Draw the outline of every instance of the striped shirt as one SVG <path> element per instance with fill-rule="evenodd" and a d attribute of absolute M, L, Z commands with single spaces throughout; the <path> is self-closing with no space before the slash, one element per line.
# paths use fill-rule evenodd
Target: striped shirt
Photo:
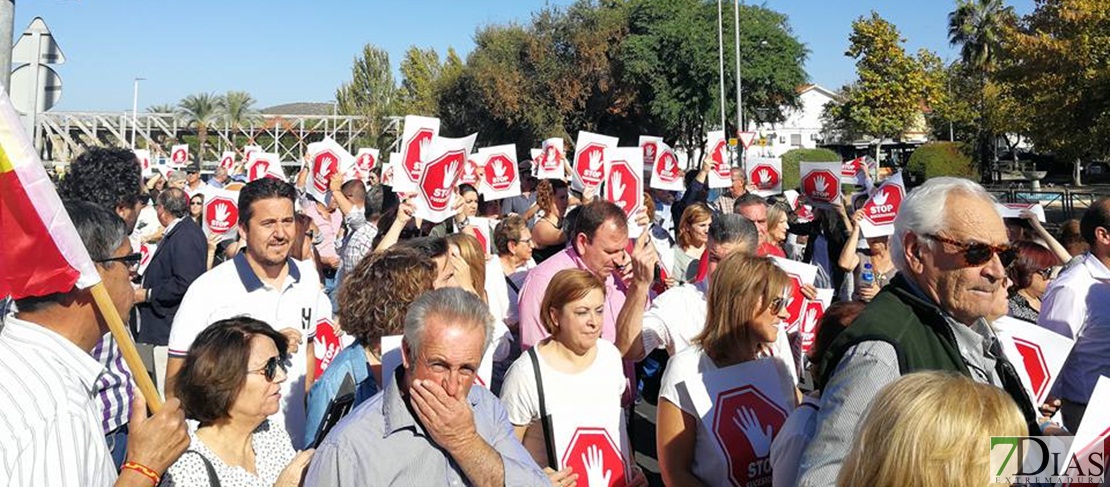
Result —
<path fill-rule="evenodd" d="M 105 434 L 109 433 L 125 425 L 128 421 L 130 416 L 131 402 L 134 398 L 133 377 L 123 358 L 122 353 L 111 333 L 107 333 L 96 345 L 91 354 L 94 359 L 98 360 L 105 370 L 98 380 L 98 396 L 97 401 L 99 405 L 102 427 Z"/>
<path fill-rule="evenodd" d="M 55 332 L 42 326 L 17 319 L 11 314 L 4 318 L 4 327 L 0 335 L 0 423 L 0 486 L 97 486 L 112 485 L 118 477 L 107 448 L 100 420 L 100 407 L 96 402 L 97 380 L 104 368 L 85 351 Z"/>

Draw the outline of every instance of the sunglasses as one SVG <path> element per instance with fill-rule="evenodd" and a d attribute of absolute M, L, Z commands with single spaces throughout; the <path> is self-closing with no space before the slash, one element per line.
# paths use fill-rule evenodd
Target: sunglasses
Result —
<path fill-rule="evenodd" d="M 129 270 L 135 270 L 142 258 L 142 254 L 138 252 L 135 252 L 127 255 L 94 260 L 95 263 L 105 264 L 112 262 L 119 262 L 125 264 Z"/>
<path fill-rule="evenodd" d="M 1008 245 L 992 245 L 984 243 L 974 242 L 970 243 L 958 241 L 934 234 L 928 234 L 924 237 L 940 242 L 952 245 L 962 250 L 962 254 L 967 266 L 979 266 L 988 263 L 994 255 L 998 255 L 1003 267 L 1008 267 L 1012 264 L 1016 257 L 1016 250 Z"/>
<path fill-rule="evenodd" d="M 785 297 L 781 297 L 775 298 L 771 301 L 769 309 L 772 314 L 777 315 L 782 312 L 786 305 L 789 298 Z"/>
<path fill-rule="evenodd" d="M 283 372 L 287 371 L 284 358 L 280 356 L 273 356 L 268 359 L 264 366 L 258 369 L 248 370 L 248 373 L 260 373 L 270 382 L 274 382 L 279 368 Z"/>
<path fill-rule="evenodd" d="M 1058 276 L 1061 268 L 1058 266 L 1053 266 L 1036 271 L 1044 280 L 1050 280 Z"/>
<path fill-rule="evenodd" d="M 316 246 L 323 244 L 324 238 L 321 232 L 309 230 L 305 232 L 305 236 L 311 239 L 313 245 Z"/>

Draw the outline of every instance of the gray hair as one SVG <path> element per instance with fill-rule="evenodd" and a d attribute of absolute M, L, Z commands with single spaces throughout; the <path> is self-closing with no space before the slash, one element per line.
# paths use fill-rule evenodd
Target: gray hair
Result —
<path fill-rule="evenodd" d="M 182 218 L 189 215 L 189 197 L 184 191 L 178 188 L 168 188 L 158 193 L 155 201 L 166 211 L 175 218 Z"/>
<path fill-rule="evenodd" d="M 894 223 L 894 232 L 890 240 L 890 250 L 894 265 L 900 272 L 906 272 L 908 266 L 904 254 L 904 239 L 910 233 L 921 236 L 937 233 L 945 229 L 945 211 L 949 195 L 960 194 L 984 200 L 994 204 L 996 199 L 979 184 L 967 179 L 951 177 L 937 177 L 928 180 L 923 184 L 910 192 L 900 208 Z"/>
<path fill-rule="evenodd" d="M 758 230 L 752 222 L 738 214 L 719 214 L 714 216 L 708 231 L 708 237 L 718 244 L 742 243 L 750 251 L 754 252 L 758 244 Z"/>
<path fill-rule="evenodd" d="M 425 326 L 429 318 L 434 316 L 456 325 L 463 325 L 473 328 L 481 327 L 484 337 L 481 353 L 484 354 L 492 339 L 494 317 L 490 313 L 486 304 L 476 295 L 457 287 L 450 287 L 425 292 L 411 304 L 404 320 L 404 339 L 410 352 L 415 356 L 421 348 Z"/>

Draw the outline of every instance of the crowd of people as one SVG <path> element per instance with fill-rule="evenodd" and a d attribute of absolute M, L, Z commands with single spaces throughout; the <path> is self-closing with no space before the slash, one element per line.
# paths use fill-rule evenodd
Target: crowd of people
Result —
<path fill-rule="evenodd" d="M 0 485 L 346 486 L 351 485 L 649 485 L 631 446 L 633 408 L 645 401 L 657 405 L 655 440 L 660 478 L 665 485 L 769 485 L 973 485 L 988 479 L 986 437 L 1075 433 L 1099 376 L 1110 375 L 1110 300 L 1101 300 L 1110 271 L 1110 199 L 1096 201 L 1078 222 L 1063 222 L 1059 240 L 1031 213 L 1003 219 L 991 194 L 969 179 L 929 179 L 903 199 L 891 236 L 863 238 L 860 221 L 869 186 L 802 219 L 784 196 L 758 197 L 737 168 L 729 188 L 708 188 L 709 160 L 687 174 L 685 192 L 648 189 L 643 210 L 630 216 L 595 190 L 577 191 L 563 179 L 535 179 L 529 160 L 520 163 L 521 195 L 489 202 L 470 184 L 456 187 L 454 216 L 438 224 L 418 219 L 413 202 L 372 178 L 347 180 L 336 174 L 322 199 L 307 195 L 307 169 L 288 181 L 268 177 L 246 182 L 240 171 L 219 169 L 205 182 L 195 167 L 145 178 L 131 150 L 92 147 L 74 160 L 56 189 L 166 403 L 151 415 L 89 290 L 5 300 L 0 349 Z M 1002 316 L 1025 320 L 1076 340 L 1049 401 L 1034 405 L 991 325 Z M 792 281 L 777 258 L 816 265 L 816 278 L 800 292 L 815 303 L 820 289 L 833 293 L 803 354 L 801 333 L 786 330 Z M 705 414 L 720 381 L 746 380 L 757 376 L 780 420 L 748 407 Z M 221 189 L 238 185 L 238 224 L 231 233 L 205 235 L 205 188 Z M 601 427 L 620 460 L 614 464 L 597 444 L 579 456 L 567 456 L 567 424 Z M 145 259 L 138 248 L 157 246 Z"/>

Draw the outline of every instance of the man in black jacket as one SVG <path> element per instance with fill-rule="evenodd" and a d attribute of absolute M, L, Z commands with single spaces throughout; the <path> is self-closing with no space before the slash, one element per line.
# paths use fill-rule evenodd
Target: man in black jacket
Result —
<path fill-rule="evenodd" d="M 136 290 L 135 301 L 139 316 L 133 330 L 138 343 L 153 347 L 153 377 L 160 383 L 165 369 L 166 352 L 171 326 L 184 294 L 195 279 L 206 271 L 206 259 L 207 241 L 201 229 L 188 215 L 188 198 L 182 189 L 170 188 L 158 194 L 155 205 L 158 219 L 166 230 L 145 271 L 141 288 Z"/>

